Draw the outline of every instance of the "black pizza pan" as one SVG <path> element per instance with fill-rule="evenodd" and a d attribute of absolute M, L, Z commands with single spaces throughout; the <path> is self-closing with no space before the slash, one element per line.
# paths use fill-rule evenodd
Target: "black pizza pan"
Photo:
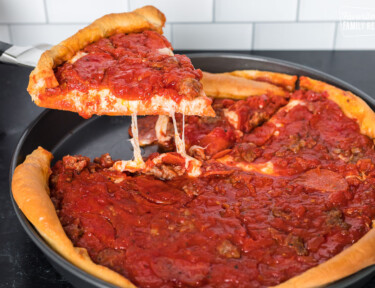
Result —
<path fill-rule="evenodd" d="M 19 141 L 12 158 L 10 170 L 10 182 L 16 166 L 23 162 L 26 156 L 39 146 L 51 151 L 57 160 L 68 154 L 72 155 L 79 154 L 93 158 L 109 152 L 114 159 L 130 159 L 132 155 L 131 147 L 127 131 L 130 123 L 129 117 L 112 117 L 106 116 L 96 117 L 86 120 L 74 113 L 54 110 L 46 110 L 26 129 Z M 363 99 L 374 111 L 375 107 L 375 100 L 365 93 L 349 84 L 328 74 L 300 65 L 284 61 L 264 57 L 217 53 L 188 54 L 195 67 L 210 72 L 223 72 L 248 69 L 263 70 L 305 76 L 324 81 L 345 90 L 349 90 Z M 116 287 L 91 275 L 76 267 L 55 252 L 43 239 L 19 209 L 10 193 L 12 201 L 17 217 L 28 235 L 32 240 L 46 256 L 55 269 L 76 287 Z M 331 288 L 346 287 L 360 287 L 375 275 L 375 265 L 374 265 L 330 285 Z M 144 155 L 153 152 L 154 148 L 150 147 L 143 151 Z"/>

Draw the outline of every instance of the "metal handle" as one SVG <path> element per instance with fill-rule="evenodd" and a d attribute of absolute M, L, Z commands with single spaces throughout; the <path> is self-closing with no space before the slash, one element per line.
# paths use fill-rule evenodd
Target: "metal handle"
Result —
<path fill-rule="evenodd" d="M 12 47 L 12 45 L 8 43 L 0 41 L 0 58 L 2 54 L 11 47 Z"/>
<path fill-rule="evenodd" d="M 39 45 L 35 47 L 27 46 L 28 47 L 21 46 L 17 46 L 3 42 L 0 42 L 0 62 L 5 63 L 32 67 L 36 67 L 37 62 L 41 55 L 46 49 L 50 48 L 50 45 L 42 44 L 44 45 Z"/>

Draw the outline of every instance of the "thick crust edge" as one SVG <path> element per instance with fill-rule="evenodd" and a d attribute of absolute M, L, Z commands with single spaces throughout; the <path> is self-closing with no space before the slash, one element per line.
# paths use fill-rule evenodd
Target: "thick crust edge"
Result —
<path fill-rule="evenodd" d="M 303 287 L 307 288 L 314 287 L 321 287 L 352 274 L 374 264 L 375 264 L 375 229 L 373 228 L 358 241 L 351 246 L 322 264 L 308 270 L 301 274 L 290 279 L 285 282 L 273 287 L 282 288 L 296 288 Z M 375 221 L 373 221 L 373 226 L 375 225 Z"/>
<path fill-rule="evenodd" d="M 291 92 L 295 91 L 295 85 L 298 78 L 296 75 L 292 75 L 267 71 L 251 70 L 235 70 L 237 71 L 228 72 L 227 74 L 231 75 L 245 78 L 262 82 L 267 82 L 283 88 Z"/>
<path fill-rule="evenodd" d="M 342 110 L 346 116 L 352 119 L 356 120 L 360 128 L 361 133 L 370 137 L 371 138 L 375 138 L 375 114 L 373 110 L 369 107 L 365 101 L 360 98 L 349 91 L 345 91 L 336 87 L 321 81 L 315 80 L 309 77 L 301 76 L 300 79 L 300 88 L 317 92 L 327 92 L 328 98 L 336 103 Z"/>
<path fill-rule="evenodd" d="M 236 75 L 231 75 L 228 73 L 215 73 L 203 72 L 203 77 L 201 81 L 204 90 L 207 96 L 215 98 L 221 98 L 244 99 L 248 98 L 250 96 L 257 96 L 267 94 L 271 94 L 277 96 L 288 97 L 289 92 L 277 86 L 270 83 L 252 80 L 245 77 L 240 76 Z"/>
<path fill-rule="evenodd" d="M 61 255 L 70 262 L 88 273 L 117 286 L 126 288 L 135 287 L 133 284 L 121 275 L 104 266 L 98 265 L 91 261 L 86 249 L 74 247 L 72 243 L 65 233 L 57 215 L 55 208 L 49 196 L 50 193 L 48 185 L 48 180 L 51 173 L 50 168 L 50 163 L 53 157 L 51 153 L 40 147 L 26 157 L 26 161 L 15 169 L 12 181 L 12 190 L 15 201 L 24 214 L 50 246 Z"/>
<path fill-rule="evenodd" d="M 54 73 L 53 68 L 72 58 L 75 54 L 89 44 L 97 41 L 102 38 L 108 37 L 116 33 L 126 33 L 139 32 L 147 30 L 154 30 L 161 34 L 163 33 L 162 28 L 166 20 L 165 15 L 153 6 L 146 6 L 127 13 L 108 14 L 98 19 L 88 26 L 82 29 L 72 36 L 43 53 L 35 69 L 30 73 L 29 84 L 27 89 L 35 102 L 39 94 L 44 92 L 48 88 L 52 88 L 59 85 Z"/>

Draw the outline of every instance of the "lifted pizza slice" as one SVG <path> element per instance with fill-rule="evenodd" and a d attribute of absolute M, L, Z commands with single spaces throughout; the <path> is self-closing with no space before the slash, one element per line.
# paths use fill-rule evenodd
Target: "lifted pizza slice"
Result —
<path fill-rule="evenodd" d="M 174 55 L 171 45 L 161 34 L 166 19 L 162 12 L 151 6 L 147 6 L 128 13 L 110 14 L 104 16 L 44 53 L 41 57 L 37 66 L 31 74 L 28 90 L 34 102 L 39 106 L 43 107 L 76 112 L 87 119 L 94 114 L 101 115 L 132 115 L 132 143 L 134 150 L 134 160 L 127 162 L 126 167 L 130 170 L 145 168 L 139 147 L 137 123 L 136 115 L 168 115 L 173 118 L 176 112 L 188 115 L 212 116 L 216 115 L 211 107 L 211 100 L 206 97 L 201 85 L 202 72 L 194 68 L 189 58 L 184 55 Z M 175 142 L 180 143 L 178 152 L 185 156 L 184 145 L 176 129 L 175 134 Z"/>
<path fill-rule="evenodd" d="M 150 5 L 128 13 L 110 14 L 104 16 L 44 53 L 41 57 L 36 68 L 32 71 L 28 88 L 34 102 L 39 106 L 43 107 L 76 112 L 85 117 L 89 117 L 94 114 L 101 115 L 168 115 L 173 112 L 183 113 L 189 115 L 214 116 L 214 112 L 210 106 L 211 100 L 205 96 L 200 80 L 202 76 L 201 70 L 195 70 L 189 58 L 183 55 L 174 55 L 171 45 L 166 38 L 162 36 L 162 28 L 165 22 L 165 16 L 158 10 Z"/>

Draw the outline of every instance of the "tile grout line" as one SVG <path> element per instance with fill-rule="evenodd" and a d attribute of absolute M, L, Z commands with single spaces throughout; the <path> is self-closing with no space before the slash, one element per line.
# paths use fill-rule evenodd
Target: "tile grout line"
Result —
<path fill-rule="evenodd" d="M 47 1 L 45 0 L 43 0 L 44 9 L 46 20 L 47 25 L 49 22 L 48 12 L 47 7 Z"/>
<path fill-rule="evenodd" d="M 302 21 L 298 22 L 294 21 L 257 21 L 253 22 L 249 21 L 230 21 L 226 22 L 224 21 L 214 22 L 216 23 L 200 21 L 194 22 L 168 22 L 169 24 L 190 25 L 194 25 L 217 24 L 230 24 L 228 25 L 235 24 L 277 24 L 279 25 L 286 24 L 329 24 L 336 23 L 336 20 L 329 20 L 325 21 Z M 90 23 L 88 22 L 48 22 L 50 23 L 42 22 L 14 22 L 12 23 L 0 23 L 1 24 L 6 25 L 10 24 L 15 25 L 41 25 L 45 24 L 52 25 L 86 25 Z M 365 20 L 362 21 L 358 20 L 354 20 L 357 22 L 374 22 Z"/>
<path fill-rule="evenodd" d="M 255 38 L 255 25 L 257 24 L 253 23 L 252 22 L 253 27 L 252 25 L 252 40 L 251 44 L 250 51 L 253 51 L 254 49 L 255 44 L 254 46 Z"/>
<path fill-rule="evenodd" d="M 338 27 L 338 22 L 336 22 L 335 25 L 334 35 L 333 44 L 333 48 L 331 49 L 336 50 L 337 41 Z"/>
<path fill-rule="evenodd" d="M 297 0 L 297 10 L 296 14 L 297 12 L 296 18 L 296 22 L 299 22 L 299 17 L 300 3 L 301 0 Z"/>
<path fill-rule="evenodd" d="M 172 45 L 172 48 L 174 46 L 174 42 L 173 41 L 174 37 L 173 24 L 170 24 L 171 28 L 171 33 L 170 34 L 171 36 L 169 37 L 171 37 L 170 41 Z"/>
<path fill-rule="evenodd" d="M 127 12 L 130 12 L 130 0 L 126 0 L 127 2 Z"/>
<path fill-rule="evenodd" d="M 7 26 L 8 29 L 9 37 L 10 44 L 14 44 L 13 41 L 13 36 L 11 30 L 11 26 L 9 23 Z"/>
<path fill-rule="evenodd" d="M 212 13 L 213 17 L 212 15 L 212 21 L 213 23 L 216 22 L 215 12 L 216 8 L 216 0 L 213 0 L 212 11 L 213 15 Z"/>

